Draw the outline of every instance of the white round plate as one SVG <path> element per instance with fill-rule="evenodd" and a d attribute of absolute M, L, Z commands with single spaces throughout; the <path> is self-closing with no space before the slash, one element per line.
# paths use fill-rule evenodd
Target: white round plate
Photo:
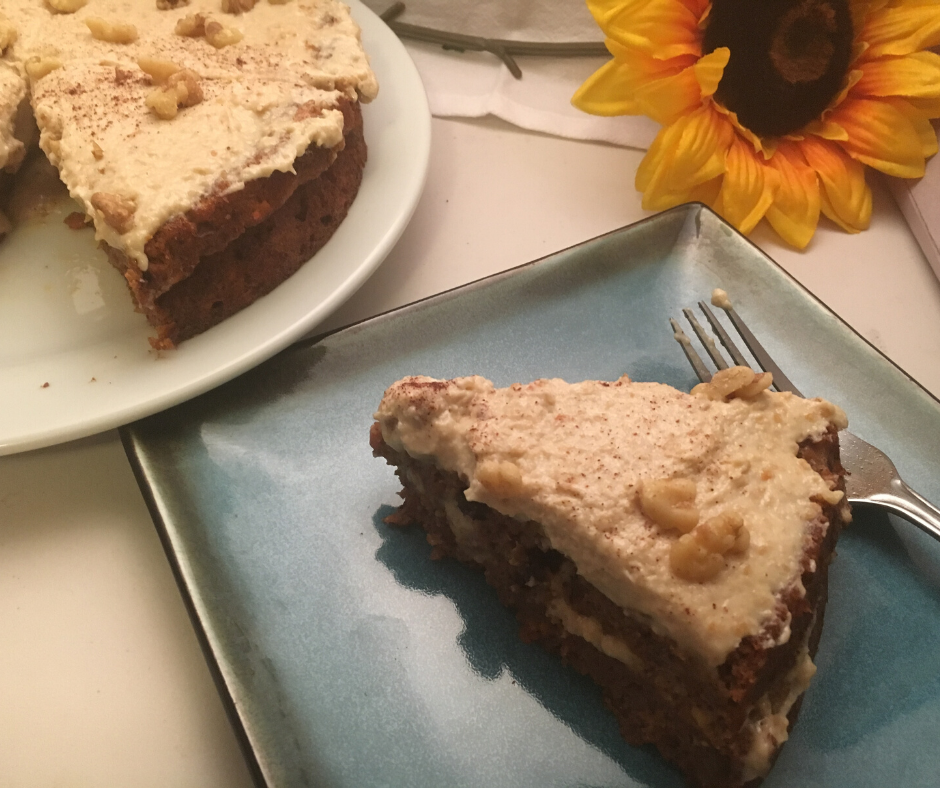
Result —
<path fill-rule="evenodd" d="M 62 219 L 78 207 L 67 199 L 45 216 L 22 224 L 0 243 L 0 454 L 32 449 L 86 436 L 144 417 L 204 392 L 250 369 L 307 333 L 348 298 L 382 262 L 407 225 L 423 190 L 430 150 L 430 116 L 423 85 L 402 43 L 374 13 L 355 0 L 350 2 L 380 86 L 379 98 L 363 108 L 368 158 L 360 191 L 347 217 L 328 244 L 286 282 L 246 309 L 172 351 L 156 353 L 147 341 L 153 334 L 144 318 L 135 312 L 123 279 L 97 247 L 89 230 L 68 230 Z"/>

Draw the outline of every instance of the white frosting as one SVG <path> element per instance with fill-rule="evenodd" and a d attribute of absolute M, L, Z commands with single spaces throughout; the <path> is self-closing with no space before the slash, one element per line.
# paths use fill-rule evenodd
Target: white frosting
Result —
<path fill-rule="evenodd" d="M 732 309 L 732 305 L 726 291 L 719 288 L 715 288 L 712 293 L 711 298 L 711 304 L 724 310 L 728 310 Z"/>
<path fill-rule="evenodd" d="M 24 62 L 34 57 L 59 59 L 64 65 L 31 84 L 31 101 L 41 131 L 40 144 L 73 195 L 94 219 L 97 237 L 125 253 L 143 269 L 148 266 L 144 248 L 157 229 L 169 219 L 192 208 L 208 195 L 239 190 L 246 182 L 279 171 L 293 171 L 293 163 L 311 144 L 331 148 L 342 141 L 343 117 L 335 107 L 343 96 L 368 102 L 377 94 L 377 85 L 360 42 L 360 32 L 345 6 L 336 0 L 296 0 L 276 5 L 264 0 L 239 16 L 221 12 L 221 0 L 194 0 L 174 10 L 157 10 L 155 0 L 91 0 L 74 14 L 52 14 L 43 0 L 3 0 L 3 8 L 19 35 L 4 57 L 10 62 Z M 205 99 L 166 121 L 155 116 L 144 102 L 154 86 L 136 62 L 141 56 L 168 61 L 198 73 Z M 183 37 L 173 32 L 178 19 L 200 12 L 244 35 L 240 42 L 216 50 L 204 37 Z M 108 224 L 90 201 L 95 192 L 118 195 L 136 205 L 133 225 L 123 234 Z M 94 40 L 83 20 L 90 17 L 135 25 L 139 38 L 128 45 Z"/>
<path fill-rule="evenodd" d="M 441 381 L 418 377 L 401 380 L 388 389 L 376 414 L 385 441 L 394 448 L 459 474 L 468 482 L 467 499 L 482 502 L 507 515 L 540 522 L 552 547 L 572 559 L 581 575 L 621 607 L 647 619 L 654 630 L 670 637 L 684 650 L 712 665 L 720 665 L 745 637 L 768 633 L 767 624 L 780 620 L 779 595 L 792 587 L 801 592 L 801 557 L 820 509 L 813 497 L 837 502 L 840 497 L 797 454 L 800 441 L 819 438 L 832 426 L 845 427 L 845 414 L 828 402 L 766 391 L 751 402 L 738 399 L 714 402 L 653 383 L 542 380 L 498 390 L 480 376 Z M 680 580 L 670 571 L 669 552 L 677 536 L 654 525 L 640 510 L 637 490 L 642 479 L 691 478 L 697 483 L 696 505 L 703 520 L 730 509 L 742 514 L 751 545 L 743 556 L 728 556 L 728 567 L 704 584 Z M 790 632 L 786 619 L 767 646 L 787 641 Z M 492 484 L 493 468 L 505 470 L 506 484 Z"/>
<path fill-rule="evenodd" d="M 15 133 L 17 109 L 26 95 L 26 85 L 25 80 L 17 67 L 11 63 L 0 60 L 0 169 L 16 170 L 23 157 L 24 149 L 22 141 L 18 139 Z"/>

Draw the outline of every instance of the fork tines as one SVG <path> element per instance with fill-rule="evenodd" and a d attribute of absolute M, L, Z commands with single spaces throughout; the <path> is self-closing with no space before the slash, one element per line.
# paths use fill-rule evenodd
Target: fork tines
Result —
<path fill-rule="evenodd" d="M 773 375 L 775 387 L 780 391 L 789 391 L 797 395 L 802 396 L 792 383 L 776 364 L 746 325 L 732 306 L 729 304 L 720 306 L 726 313 L 732 324 L 762 370 L 769 372 Z M 752 366 L 738 348 L 714 313 L 704 301 L 699 301 L 698 305 L 716 335 L 729 354 L 736 365 Z M 703 382 L 710 381 L 712 374 L 694 348 L 691 341 L 674 318 L 669 318 L 674 337 L 680 345 L 699 379 Z M 715 342 L 698 320 L 693 310 L 685 307 L 683 313 L 717 369 L 724 369 L 729 366 Z"/>

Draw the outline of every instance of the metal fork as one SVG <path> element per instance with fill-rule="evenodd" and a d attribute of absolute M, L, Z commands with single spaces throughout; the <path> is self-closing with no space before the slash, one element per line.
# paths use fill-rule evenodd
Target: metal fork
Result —
<path fill-rule="evenodd" d="M 936 539 L 940 540 L 940 510 L 911 488 L 902 480 L 893 462 L 880 450 L 848 431 L 841 431 L 840 436 L 841 462 L 847 471 L 846 486 L 847 497 L 850 503 L 880 506 L 908 520 Z M 729 302 L 720 305 L 763 370 L 772 374 L 775 387 L 780 391 L 788 391 L 798 396 L 803 396 L 776 364 L 747 327 Z M 669 318 L 673 333 L 700 380 L 707 383 L 713 376 L 675 319 Z M 707 304 L 701 300 L 698 305 L 736 365 L 751 366 L 739 350 Z M 687 308 L 682 311 L 718 370 L 729 367 L 716 344 L 698 321 L 693 310 Z"/>

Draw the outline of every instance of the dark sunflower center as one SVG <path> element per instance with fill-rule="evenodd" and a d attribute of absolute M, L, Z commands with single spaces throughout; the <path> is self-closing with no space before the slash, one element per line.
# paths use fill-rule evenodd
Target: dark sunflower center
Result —
<path fill-rule="evenodd" d="M 848 0 L 714 0 L 704 36 L 704 53 L 709 53 L 720 47 L 729 47 L 731 55 L 715 98 L 735 114 L 743 125 L 760 136 L 778 136 L 798 130 L 821 113 L 841 89 L 850 62 L 853 34 Z"/>

